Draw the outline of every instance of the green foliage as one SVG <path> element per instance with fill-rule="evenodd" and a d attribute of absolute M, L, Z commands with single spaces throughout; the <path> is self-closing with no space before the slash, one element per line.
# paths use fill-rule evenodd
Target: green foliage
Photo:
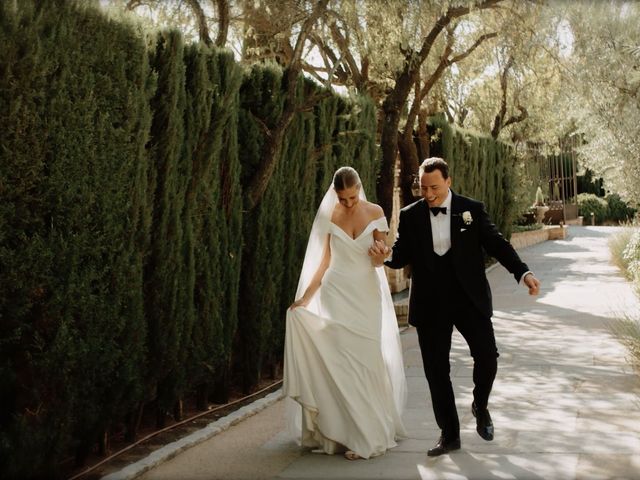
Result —
<path fill-rule="evenodd" d="M 578 192 L 581 193 L 591 193 L 596 195 L 600 197 L 604 197 L 604 180 L 601 178 L 594 178 L 594 174 L 592 170 L 586 167 L 584 174 L 577 176 Z"/>
<path fill-rule="evenodd" d="M 2 134 L 2 164 L 0 259 L 2 274 L 0 309 L 2 332 L 3 398 L 0 457 L 12 456 L 11 461 L 0 461 L 7 477 L 54 476 L 60 456 L 71 447 L 80 460 L 116 416 L 123 415 L 141 395 L 141 365 L 145 354 L 145 326 L 142 296 L 142 266 L 146 217 L 146 145 L 150 120 L 150 73 L 144 41 L 127 26 L 111 22 L 92 9 L 77 8 L 68 2 L 21 2 L 14 12 L 3 2 L 0 12 L 4 74 L 0 76 L 3 104 L 0 130 Z"/>
<path fill-rule="evenodd" d="M 612 331 L 626 348 L 629 353 L 629 361 L 639 375 L 640 373 L 640 320 L 629 315 L 628 317 L 620 319 L 612 325 Z"/>
<path fill-rule="evenodd" d="M 590 214 L 593 211 L 596 217 L 596 223 L 600 224 L 605 221 L 620 223 L 632 220 L 638 210 L 633 208 L 616 193 L 604 195 L 603 178 L 594 179 L 592 170 L 586 169 L 585 175 L 578 176 L 578 191 L 583 192 L 578 195 L 579 205 L 586 202 L 585 209 L 585 222 L 590 223 L 591 219 Z M 596 196 L 600 201 L 594 200 Z M 604 205 L 605 211 L 601 212 Z"/>
<path fill-rule="evenodd" d="M 544 224 L 540 223 L 533 223 L 535 224 L 521 225 L 514 225 L 512 228 L 512 233 L 523 232 L 539 230 L 544 228 Z"/>
<path fill-rule="evenodd" d="M 197 45 L 190 45 L 185 52 L 186 74 L 185 149 L 191 172 L 188 178 L 184 218 L 194 247 L 185 251 L 188 255 L 185 261 L 190 271 L 189 295 L 193 300 L 194 324 L 189 341 L 188 376 L 190 386 L 210 391 L 221 382 L 227 373 L 237 316 L 236 311 L 241 235 L 240 224 L 241 210 L 239 186 L 239 164 L 237 158 L 237 123 L 238 93 L 241 83 L 241 72 L 228 52 L 212 55 L 209 50 Z"/>
<path fill-rule="evenodd" d="M 631 250 L 625 255 L 628 246 L 637 229 L 632 227 L 627 227 L 620 232 L 610 237 L 608 242 L 612 257 L 614 263 L 630 278 L 629 263 L 634 260 L 634 256 Z"/>
<path fill-rule="evenodd" d="M 158 400 L 161 407 L 168 408 L 195 383 L 212 384 L 227 374 L 236 318 L 241 237 L 240 168 L 237 157 L 237 110 L 241 71 L 228 52 L 195 52 L 186 60 L 179 33 L 166 32 L 154 43 L 126 24 L 107 20 L 99 11 L 69 2 L 24 2 L 15 11 L 0 3 L 1 64 L 0 163 L 0 341 L 0 472 L 3 478 L 55 477 L 60 459 L 74 450 L 79 463 L 103 434 L 120 423 L 143 402 Z M 188 66 L 190 84 L 185 90 Z"/>
<path fill-rule="evenodd" d="M 640 292 L 640 231 L 636 228 L 630 236 L 628 241 L 622 253 L 622 259 L 629 275 L 638 291 Z"/>
<path fill-rule="evenodd" d="M 612 255 L 614 261 L 621 269 L 633 284 L 637 294 L 640 294 L 640 230 L 635 226 L 629 226 L 610 238 L 609 245 Z M 626 347 L 630 355 L 630 361 L 635 368 L 640 374 L 640 330 L 638 318 L 628 316 L 620 319 L 611 326 L 614 333 Z"/>
<path fill-rule="evenodd" d="M 586 193 L 582 193 L 578 195 L 578 214 L 584 217 L 584 222 L 587 224 L 591 224 L 592 213 L 595 220 L 595 224 L 599 225 L 603 223 L 607 217 L 608 205 L 606 201 L 594 194 Z"/>
<path fill-rule="evenodd" d="M 618 194 L 613 193 L 606 196 L 605 200 L 607 203 L 607 219 L 617 222 L 623 222 L 630 221 L 634 216 L 637 210 L 631 207 L 624 201 L 621 198 Z"/>

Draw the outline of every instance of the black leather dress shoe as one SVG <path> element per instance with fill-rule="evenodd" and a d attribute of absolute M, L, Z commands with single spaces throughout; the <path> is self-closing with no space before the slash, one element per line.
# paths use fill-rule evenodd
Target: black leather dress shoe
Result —
<path fill-rule="evenodd" d="M 493 440 L 494 436 L 494 428 L 492 420 L 487 408 L 482 411 L 478 411 L 474 402 L 472 405 L 472 413 L 476 419 L 476 428 L 477 432 L 484 440 L 489 441 Z"/>
<path fill-rule="evenodd" d="M 438 456 L 449 452 L 455 450 L 461 449 L 461 443 L 459 438 L 453 440 L 447 441 L 441 436 L 437 444 L 427 452 L 427 456 Z"/>

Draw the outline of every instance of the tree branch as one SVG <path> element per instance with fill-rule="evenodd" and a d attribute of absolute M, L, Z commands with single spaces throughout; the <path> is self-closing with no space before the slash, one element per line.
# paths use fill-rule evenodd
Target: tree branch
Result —
<path fill-rule="evenodd" d="M 328 75 L 327 79 L 320 79 L 323 84 L 330 82 L 334 84 L 346 85 L 348 80 L 349 74 L 342 66 L 342 57 L 338 58 L 335 53 L 324 41 L 321 37 L 314 33 L 309 34 L 309 40 L 317 47 L 321 55 L 326 68 L 322 69 L 309 64 L 303 61 L 303 69 L 318 78 L 317 72 L 324 72 Z M 331 76 L 335 76 L 332 81 Z"/>
<path fill-rule="evenodd" d="M 528 118 L 528 112 L 526 108 L 519 105 L 515 108 L 519 109 L 521 113 L 517 116 L 512 116 L 503 124 L 503 128 L 508 126 L 509 125 L 522 122 Z"/>
<path fill-rule="evenodd" d="M 461 54 L 454 57 L 450 60 L 450 64 L 456 63 L 462 60 L 467 57 L 481 44 L 485 41 L 489 39 L 494 38 L 498 36 L 498 32 L 494 32 L 490 33 L 481 35 L 471 47 Z"/>
<path fill-rule="evenodd" d="M 512 66 L 514 61 L 514 57 L 510 55 L 501 74 L 500 81 L 502 96 L 500 109 L 494 120 L 494 124 L 491 133 L 492 138 L 496 139 L 498 136 L 504 125 L 504 119 L 506 115 L 507 105 L 507 101 L 508 73 Z"/>
<path fill-rule="evenodd" d="M 418 55 L 420 65 L 424 62 L 428 56 L 434 43 L 441 31 L 449 25 L 452 20 L 467 14 L 471 11 L 471 7 L 450 7 L 445 14 L 438 19 L 427 36 L 426 36 L 421 49 Z M 503 0 L 484 0 L 473 8 L 479 10 L 493 8 Z"/>
<path fill-rule="evenodd" d="M 136 8 L 143 5 L 143 2 L 140 0 L 130 0 L 126 3 L 125 8 L 125 10 L 130 11 L 132 11 Z"/>
<path fill-rule="evenodd" d="M 312 11 L 302 25 L 287 68 L 285 74 L 284 84 L 285 94 L 283 111 L 275 126 L 270 131 L 271 135 L 267 137 L 263 149 L 261 162 L 245 187 L 247 194 L 245 198 L 245 204 L 248 209 L 252 209 L 258 205 L 268 185 L 276 166 L 286 132 L 296 111 L 296 87 L 302 68 L 302 56 L 304 45 L 316 21 L 324 14 L 329 0 L 318 0 Z M 306 108 L 306 104 L 301 107 Z"/>
<path fill-rule="evenodd" d="M 211 39 L 209 35 L 209 30 L 207 21 L 206 17 L 199 0 L 186 0 L 186 3 L 189 5 L 195 16 L 199 34 L 200 41 L 204 43 L 208 46 L 212 45 Z"/>
<path fill-rule="evenodd" d="M 414 123 L 419 111 L 421 103 L 431 90 L 435 84 L 442 76 L 445 70 L 452 65 L 465 59 L 484 42 L 499 35 L 495 32 L 481 35 L 467 50 L 449 59 L 453 46 L 453 35 L 449 35 L 445 49 L 436 70 L 432 74 L 426 81 L 424 85 L 417 95 L 411 108 L 407 120 L 407 125 L 412 131 Z M 405 135 L 407 135 L 407 126 L 405 126 Z"/>
<path fill-rule="evenodd" d="M 330 25 L 330 30 L 332 38 L 336 43 L 341 53 L 349 68 L 354 84 L 358 87 L 362 85 L 362 81 L 363 79 L 358 66 L 349 48 L 349 40 L 347 37 L 343 36 L 335 22 Z"/>

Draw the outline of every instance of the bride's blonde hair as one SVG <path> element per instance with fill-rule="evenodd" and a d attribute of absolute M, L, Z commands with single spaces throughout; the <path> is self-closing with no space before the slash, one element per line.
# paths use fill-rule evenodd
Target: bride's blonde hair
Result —
<path fill-rule="evenodd" d="M 333 181 L 333 186 L 336 191 L 342 191 L 346 189 L 350 188 L 354 186 L 361 186 L 361 181 L 359 175 L 356 170 L 351 167 L 347 166 L 343 166 L 338 169 L 334 174 Z"/>

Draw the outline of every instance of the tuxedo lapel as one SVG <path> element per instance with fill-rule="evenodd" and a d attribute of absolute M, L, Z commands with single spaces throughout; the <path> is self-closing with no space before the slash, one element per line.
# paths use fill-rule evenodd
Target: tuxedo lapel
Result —
<path fill-rule="evenodd" d="M 461 234 L 461 214 L 462 208 L 460 204 L 461 198 L 452 191 L 451 210 L 450 234 L 452 251 L 455 251 L 455 247 L 457 246 L 460 234 Z"/>
<path fill-rule="evenodd" d="M 433 251 L 433 239 L 431 229 L 431 224 L 429 212 L 426 202 L 421 199 L 420 204 L 418 219 L 419 224 L 418 227 L 418 231 L 420 232 L 421 238 L 420 244 L 425 245 L 427 251 Z"/>
<path fill-rule="evenodd" d="M 419 245 L 423 248 L 423 252 L 425 262 L 429 268 L 432 268 L 432 257 L 434 253 L 433 240 L 431 225 L 430 215 L 427 203 L 424 199 L 421 199 L 418 204 L 416 219 L 417 225 L 415 226 L 419 236 Z"/>

